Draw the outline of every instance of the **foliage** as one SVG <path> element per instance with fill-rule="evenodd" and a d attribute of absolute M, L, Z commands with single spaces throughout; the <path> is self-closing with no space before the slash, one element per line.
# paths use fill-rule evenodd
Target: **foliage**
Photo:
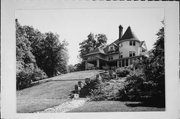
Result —
<path fill-rule="evenodd" d="M 85 80 L 85 84 L 80 91 L 80 96 L 83 97 L 89 96 L 91 100 L 95 101 L 110 100 L 118 100 L 119 98 L 118 96 L 120 87 L 122 86 L 122 82 L 117 80 L 115 80 L 103 79 L 106 78 L 111 77 L 106 75 L 108 74 L 102 73 L 99 75 L 103 78 L 89 79 L 89 78 Z"/>
<path fill-rule="evenodd" d="M 49 32 L 50 33 L 45 33 L 45 38 L 40 41 L 36 46 L 37 46 L 36 50 L 34 51 L 34 55 L 35 54 L 38 66 L 45 71 L 48 76 L 50 77 L 58 75 L 62 73 L 66 73 L 67 71 L 67 60 L 68 58 L 66 50 L 67 43 L 65 41 L 61 43 L 58 38 L 59 36 L 56 34 L 55 36 L 53 33 Z"/>
<path fill-rule="evenodd" d="M 67 73 L 68 72 L 74 72 L 75 71 L 75 67 L 72 65 L 68 65 Z"/>
<path fill-rule="evenodd" d="M 66 41 L 64 41 L 60 42 L 59 37 L 58 35 L 50 32 L 48 33 L 42 33 L 38 30 L 36 30 L 32 27 L 28 26 L 21 26 L 16 18 L 16 67 L 17 85 L 17 89 L 21 89 L 30 86 L 32 81 L 36 81 L 48 77 L 46 76 L 50 77 L 58 75 L 62 73 L 66 73 L 67 71 L 67 62 L 68 58 L 66 45 L 67 46 L 68 45 Z"/>
<path fill-rule="evenodd" d="M 96 48 L 103 44 L 106 44 L 107 42 L 107 38 L 105 34 L 99 34 L 95 35 L 91 33 L 87 36 L 88 38 L 79 44 L 80 46 L 80 56 L 83 60 L 84 59 L 84 55 L 85 55 Z"/>
<path fill-rule="evenodd" d="M 107 38 L 105 34 L 99 34 L 95 35 L 96 40 L 96 44 L 95 47 L 98 47 L 102 45 L 102 44 L 106 44 L 107 42 Z"/>
<path fill-rule="evenodd" d="M 155 42 L 154 47 L 151 51 L 151 55 L 147 58 L 148 57 L 143 57 L 143 59 L 138 61 L 138 63 L 136 63 L 136 67 L 139 69 L 137 73 L 137 69 L 133 74 L 132 72 L 128 78 L 127 78 L 125 86 L 121 91 L 120 89 L 120 96 L 121 100 L 127 99 L 130 100 L 139 100 L 164 106 L 165 104 L 165 79 L 164 60 L 164 28 L 161 28 L 159 32 L 157 33 L 158 37 L 158 40 Z"/>
<path fill-rule="evenodd" d="M 40 69 L 37 66 L 36 62 L 35 57 L 32 53 L 31 50 L 32 50 L 30 41 L 24 36 L 25 32 L 25 31 L 22 26 L 21 26 L 17 20 L 16 21 L 16 79 L 17 77 L 16 85 L 18 90 L 21 89 L 31 86 L 31 82 L 34 81 L 39 80 L 45 78 L 46 78 L 46 74 Z"/>
<path fill-rule="evenodd" d="M 126 96 L 120 95 L 124 97 L 125 97 L 127 96 L 130 101 L 131 100 L 140 100 L 142 92 L 145 92 L 145 90 L 143 89 L 148 88 L 144 86 L 144 82 L 145 82 L 142 74 L 140 75 L 134 74 L 128 77 L 127 78 L 125 86 L 123 90 L 124 90 L 124 93 Z"/>
<path fill-rule="evenodd" d="M 81 71 L 85 70 L 85 62 L 82 61 L 82 62 L 75 64 L 75 71 Z"/>
<path fill-rule="evenodd" d="M 118 77 L 126 77 L 130 72 L 130 70 L 126 68 L 118 68 L 116 71 Z"/>
<path fill-rule="evenodd" d="M 88 78 L 85 80 L 85 83 L 83 87 L 81 89 L 80 93 L 80 97 L 83 97 L 90 96 L 92 91 L 99 88 L 99 86 L 101 82 L 96 79 L 92 80 Z"/>
<path fill-rule="evenodd" d="M 51 32 L 45 33 L 41 33 L 39 30 L 35 29 L 31 26 L 24 26 L 22 27 L 24 30 L 24 37 L 26 37 L 30 42 L 31 47 L 32 49 L 31 51 L 35 57 L 38 67 L 40 68 L 50 77 L 58 75 L 62 73 L 66 73 L 67 71 L 67 63 L 68 57 L 67 50 L 66 46 L 69 44 L 65 41 L 63 41 L 61 42 L 58 35 Z"/>
<path fill-rule="evenodd" d="M 104 82 L 100 85 L 101 87 L 92 91 L 91 94 L 91 100 L 96 101 L 112 100 L 118 100 L 119 98 L 119 90 L 122 84 L 123 83 L 116 80 L 111 81 L 113 80 L 106 82 Z"/>

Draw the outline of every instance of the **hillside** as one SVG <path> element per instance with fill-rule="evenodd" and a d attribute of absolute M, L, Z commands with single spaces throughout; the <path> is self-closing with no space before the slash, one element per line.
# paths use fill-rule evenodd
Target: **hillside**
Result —
<path fill-rule="evenodd" d="M 102 71 L 98 70 L 90 70 L 88 71 L 83 71 L 70 73 L 58 76 L 41 81 L 41 84 L 19 91 L 17 91 L 17 112 L 20 113 L 26 113 L 39 111 L 61 104 L 66 101 L 69 100 L 69 96 L 68 96 L 73 89 L 74 89 L 74 85 L 80 80 L 84 80 L 86 78 L 94 76 L 100 72 Z"/>

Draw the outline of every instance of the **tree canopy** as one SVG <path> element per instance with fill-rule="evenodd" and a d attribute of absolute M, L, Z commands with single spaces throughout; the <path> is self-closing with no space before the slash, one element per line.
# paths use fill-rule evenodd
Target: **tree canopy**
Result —
<path fill-rule="evenodd" d="M 16 67 L 17 85 L 17 89 L 21 89 L 27 87 L 32 84 L 31 83 L 31 82 L 48 77 L 50 77 L 58 75 L 67 72 L 67 67 L 68 55 L 66 46 L 69 44 L 65 41 L 60 41 L 58 35 L 51 32 L 45 33 L 41 33 L 39 30 L 35 29 L 31 26 L 21 26 L 16 18 Z"/>
<path fill-rule="evenodd" d="M 105 34 L 99 34 L 93 35 L 95 34 L 91 33 L 86 37 L 88 38 L 79 44 L 80 46 L 80 56 L 83 60 L 85 58 L 83 56 L 96 48 L 102 45 L 102 44 L 106 44 L 107 42 L 107 38 Z"/>

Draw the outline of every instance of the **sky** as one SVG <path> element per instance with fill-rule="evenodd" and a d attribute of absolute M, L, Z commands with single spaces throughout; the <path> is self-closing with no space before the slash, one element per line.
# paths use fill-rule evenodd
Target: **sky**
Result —
<path fill-rule="evenodd" d="M 67 47 L 69 55 L 69 59 L 68 63 L 73 65 L 79 62 L 79 57 L 78 59 L 79 51 L 79 43 L 87 39 L 88 34 L 92 33 L 95 34 L 99 34 L 101 33 L 106 35 L 108 39 L 107 43 L 109 44 L 118 39 L 119 30 L 117 26 L 122 25 L 123 27 L 123 34 L 129 25 L 132 30 L 137 37 L 140 41 L 145 41 L 148 49 L 149 50 L 153 48 L 153 45 L 157 38 L 156 34 L 162 26 L 161 22 L 164 18 L 164 9 L 158 8 L 146 8 L 140 9 L 136 8 L 132 9 L 127 9 L 122 9 L 69 9 L 35 10 L 17 10 L 15 16 L 18 20 L 21 25 L 27 25 L 32 26 L 43 33 L 48 32 L 58 33 L 60 41 L 65 40 L 69 43 L 68 47 Z"/>

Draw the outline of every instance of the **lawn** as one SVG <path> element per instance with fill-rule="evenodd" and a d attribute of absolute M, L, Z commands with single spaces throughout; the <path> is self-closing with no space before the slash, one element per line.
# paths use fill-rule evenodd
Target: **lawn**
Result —
<path fill-rule="evenodd" d="M 74 86 L 79 80 L 83 80 L 86 78 L 95 76 L 95 75 L 100 72 L 96 70 L 92 71 L 88 70 L 90 71 L 85 71 L 69 73 L 64 75 L 58 76 L 52 78 L 46 79 L 45 79 L 44 83 L 43 81 L 38 85 L 19 91 L 17 91 L 17 112 L 20 113 L 30 113 L 38 111 L 42 111 L 42 110 L 56 106 L 61 104 L 68 100 L 70 100 L 69 95 L 74 88 Z M 155 107 L 151 106 L 143 105 L 138 102 L 130 102 L 110 101 L 89 101 L 91 102 L 86 102 L 83 106 L 72 110 L 69 112 L 116 112 L 137 111 L 163 111 L 166 109 L 164 108 Z"/>
<path fill-rule="evenodd" d="M 69 96 L 70 92 L 74 89 L 74 85 L 77 84 L 78 80 L 84 80 L 84 78 L 91 77 L 98 73 L 100 71 L 95 71 L 95 70 L 93 71 L 84 71 L 71 73 L 59 76 L 54 77 L 46 80 L 50 80 L 47 82 L 45 82 L 35 86 L 19 91 L 17 91 L 17 112 L 20 113 L 29 113 L 39 111 L 61 104 L 66 101 L 69 100 Z"/>
<path fill-rule="evenodd" d="M 145 111 L 165 111 L 165 108 L 154 107 L 143 105 L 139 102 L 129 102 L 113 101 L 92 101 L 85 103 L 85 105 L 81 107 L 74 109 L 68 112 L 127 112 L 134 111 L 132 112 Z"/>

